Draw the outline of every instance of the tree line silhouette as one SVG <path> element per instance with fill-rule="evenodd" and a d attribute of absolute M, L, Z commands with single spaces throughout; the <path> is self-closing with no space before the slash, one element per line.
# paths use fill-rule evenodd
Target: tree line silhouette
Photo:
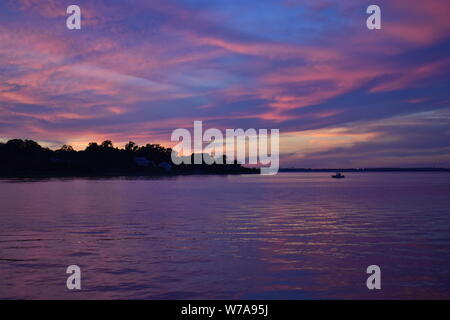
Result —
<path fill-rule="evenodd" d="M 68 145 L 63 145 L 60 149 L 54 150 L 40 146 L 37 142 L 30 140 L 14 139 L 4 143 L 0 143 L 0 176 L 60 176 L 76 176 L 81 175 L 92 176 L 115 175 L 148 175 L 171 174 L 227 174 L 258 173 L 259 169 L 246 168 L 236 162 L 232 164 L 216 164 L 210 165 L 204 164 L 188 164 L 174 165 L 171 159 L 172 149 L 164 147 L 158 144 L 147 144 L 142 147 L 131 141 L 122 148 L 115 147 L 109 139 L 100 143 L 92 142 L 83 150 L 77 151 Z"/>

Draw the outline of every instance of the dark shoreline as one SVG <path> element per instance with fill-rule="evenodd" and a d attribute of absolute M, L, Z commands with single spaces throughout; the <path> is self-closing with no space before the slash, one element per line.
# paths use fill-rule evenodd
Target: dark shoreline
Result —
<path fill-rule="evenodd" d="M 53 150 L 41 147 L 37 142 L 30 140 L 13 139 L 5 143 L 0 143 L 0 177 L 7 178 L 62 177 L 107 177 L 128 176 L 132 177 L 147 176 L 172 176 L 197 174 L 202 175 L 207 174 L 214 175 L 257 174 L 261 172 L 259 168 L 248 168 L 243 166 L 235 160 L 228 161 L 226 156 L 216 160 L 207 154 L 193 154 L 181 158 L 181 164 L 173 162 L 174 155 L 179 157 L 172 149 L 164 147 L 158 144 L 147 144 L 141 147 L 131 141 L 122 148 L 114 147 L 110 140 L 106 140 L 99 144 L 92 142 L 83 151 L 76 151 L 70 146 L 65 145 L 57 150 Z"/>
<path fill-rule="evenodd" d="M 36 179 L 44 178 L 42 179 L 51 178 L 105 178 L 128 177 L 132 178 L 147 177 L 176 177 L 180 176 L 203 175 L 203 176 L 210 175 L 217 175 L 221 176 L 228 175 L 237 175 L 260 174 L 260 170 L 255 168 L 241 168 L 237 170 L 223 171 L 214 172 L 212 171 L 179 171 L 165 172 L 161 171 L 123 172 L 95 173 L 78 172 L 64 173 L 37 172 L 29 173 L 5 174 L 0 174 L 0 179 L 18 179 L 22 178 L 25 179 L 32 178 L 30 179 L 38 178 Z"/>

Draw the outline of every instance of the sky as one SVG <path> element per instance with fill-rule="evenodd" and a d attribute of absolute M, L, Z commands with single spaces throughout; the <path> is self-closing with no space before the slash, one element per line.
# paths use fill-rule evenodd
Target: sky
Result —
<path fill-rule="evenodd" d="M 408 167 L 427 166 L 450 167 L 450 0 L 380 0 L 376 2 L 360 0 L 177 0 L 1 0 L 0 5 L 0 142 L 15 138 L 32 139 L 53 149 L 67 143 L 81 150 L 91 141 L 111 140 L 118 147 L 131 140 L 139 144 L 156 143 L 171 147 L 170 134 L 177 128 L 192 128 L 194 120 L 202 120 L 204 128 L 280 129 L 280 164 L 285 167 L 378 167 L 395 166 Z M 382 30 L 370 30 L 366 27 L 367 7 L 373 3 L 381 7 Z M 74 3 L 81 8 L 81 30 L 68 30 L 66 8 Z"/>

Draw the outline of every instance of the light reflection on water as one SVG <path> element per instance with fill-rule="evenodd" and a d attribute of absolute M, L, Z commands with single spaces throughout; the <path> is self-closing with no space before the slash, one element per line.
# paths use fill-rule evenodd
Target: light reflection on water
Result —
<path fill-rule="evenodd" d="M 0 298 L 69 299 L 87 298 L 182 299 L 232 299 L 385 298 L 450 298 L 450 173 L 390 173 L 346 174 L 348 179 L 334 180 L 326 173 L 284 173 L 276 176 L 193 176 L 153 179 L 84 179 L 0 180 Z M 66 267 L 73 263 L 82 268 L 82 292 L 73 292 L 66 290 Z M 365 269 L 372 264 L 380 265 L 382 272 L 382 291 L 367 291 Z"/>

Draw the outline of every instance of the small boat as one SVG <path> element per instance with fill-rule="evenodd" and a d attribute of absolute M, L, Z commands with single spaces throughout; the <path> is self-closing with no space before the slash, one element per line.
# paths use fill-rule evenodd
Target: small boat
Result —
<path fill-rule="evenodd" d="M 333 175 L 332 178 L 336 179 L 340 179 L 345 178 L 345 175 L 343 175 L 340 173 L 336 173 L 336 175 Z"/>

